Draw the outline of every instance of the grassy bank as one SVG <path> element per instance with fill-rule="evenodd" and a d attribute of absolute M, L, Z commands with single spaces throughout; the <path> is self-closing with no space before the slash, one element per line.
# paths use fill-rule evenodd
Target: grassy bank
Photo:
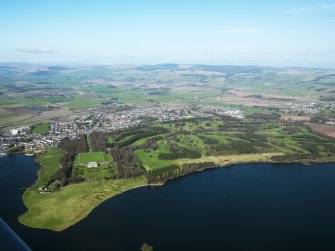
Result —
<path fill-rule="evenodd" d="M 234 164 L 250 163 L 267 162 L 271 162 L 271 158 L 272 156 L 276 156 L 283 155 L 282 153 L 260 153 L 256 154 L 242 154 L 238 155 L 218 156 L 204 156 L 198 159 L 179 159 L 172 162 L 175 164 L 180 165 L 188 163 L 196 163 L 213 162 L 218 166 L 224 166 Z"/>
<path fill-rule="evenodd" d="M 37 180 L 31 188 L 33 189 L 37 189 L 39 187 L 44 186 L 47 182 L 52 176 L 59 168 L 59 160 L 63 155 L 64 154 L 59 148 L 55 147 L 51 147 L 44 153 L 37 158 L 37 162 L 41 165 L 41 168 L 38 173 L 38 178 Z"/>
<path fill-rule="evenodd" d="M 37 228 L 48 229 L 56 231 L 60 231 L 65 229 L 86 217 L 94 208 L 104 201 L 127 190 L 147 184 L 142 176 L 137 178 L 87 182 L 69 185 L 61 189 L 60 191 L 48 194 L 41 194 L 35 189 L 31 188 L 26 191 L 23 196 L 24 205 L 28 208 L 28 211 L 19 217 L 19 221 L 23 224 L 30 227 Z"/>

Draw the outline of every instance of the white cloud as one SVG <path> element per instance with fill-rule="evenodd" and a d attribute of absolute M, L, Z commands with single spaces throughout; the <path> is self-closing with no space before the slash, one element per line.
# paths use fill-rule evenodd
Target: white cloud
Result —
<path fill-rule="evenodd" d="M 331 2 L 333 3 L 322 3 L 318 5 L 312 5 L 304 6 L 302 7 L 289 10 L 285 10 L 284 12 L 286 13 L 293 14 L 300 14 L 308 12 L 310 12 L 318 10 L 334 10 L 335 8 L 335 2 Z"/>
<path fill-rule="evenodd" d="M 14 49 L 17 51 L 23 53 L 42 54 L 49 54 L 54 53 L 54 51 L 50 49 L 46 48 L 17 48 L 19 49 Z"/>
<path fill-rule="evenodd" d="M 234 29 L 223 29 L 213 30 L 214 33 L 255 33 L 261 32 L 265 31 L 261 29 L 249 28 L 236 28 Z"/>

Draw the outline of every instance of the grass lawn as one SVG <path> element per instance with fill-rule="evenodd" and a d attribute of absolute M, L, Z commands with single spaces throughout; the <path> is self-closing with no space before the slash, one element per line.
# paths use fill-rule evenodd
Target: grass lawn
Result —
<path fill-rule="evenodd" d="M 48 229 L 56 231 L 60 231 L 65 229 L 84 218 L 97 206 L 104 201 L 127 190 L 146 185 L 148 185 L 142 175 L 141 177 L 134 178 L 103 181 L 94 181 L 68 185 L 59 191 L 48 194 L 41 194 L 36 190 L 31 188 L 26 191 L 22 197 L 25 205 L 29 210 L 19 217 L 19 221 L 24 225 L 35 228 Z"/>
<path fill-rule="evenodd" d="M 165 160 L 159 160 L 158 157 L 158 152 L 152 152 L 148 153 L 143 151 L 144 150 L 137 150 L 136 153 L 137 156 L 140 160 L 143 166 L 146 170 L 151 170 L 171 165 L 171 161 Z"/>
<path fill-rule="evenodd" d="M 44 134 L 48 133 L 49 128 L 49 124 L 47 123 L 43 123 L 35 125 L 34 125 L 32 129 L 32 133 L 37 134 Z"/>
<path fill-rule="evenodd" d="M 87 153 L 80 153 L 76 156 L 74 161 L 74 165 L 85 165 L 89 162 L 97 162 L 112 161 L 112 156 L 103 152 L 89 152 Z"/>
<path fill-rule="evenodd" d="M 59 160 L 63 155 L 63 153 L 59 148 L 55 147 L 50 147 L 47 152 L 44 153 L 37 158 L 37 162 L 41 165 L 41 168 L 38 174 L 39 177 L 35 184 L 31 187 L 34 188 L 42 187 L 59 168 Z"/>

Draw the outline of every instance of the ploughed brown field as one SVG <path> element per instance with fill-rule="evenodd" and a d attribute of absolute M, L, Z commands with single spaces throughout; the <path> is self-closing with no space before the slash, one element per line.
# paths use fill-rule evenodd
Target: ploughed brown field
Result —
<path fill-rule="evenodd" d="M 307 125 L 315 132 L 325 135 L 329 137 L 335 138 L 335 126 L 331 125 L 325 125 L 309 123 Z"/>

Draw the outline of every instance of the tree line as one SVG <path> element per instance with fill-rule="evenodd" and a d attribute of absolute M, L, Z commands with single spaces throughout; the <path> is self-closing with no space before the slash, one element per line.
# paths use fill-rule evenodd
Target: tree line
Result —
<path fill-rule="evenodd" d="M 59 188 L 71 183 L 77 183 L 83 181 L 83 179 L 73 174 L 73 163 L 75 156 L 79 153 L 84 152 L 88 152 L 87 137 L 86 135 L 80 135 L 74 139 L 64 138 L 59 142 L 58 147 L 66 153 L 59 159 L 60 168 L 55 172 L 45 186 L 49 186 L 53 183 L 56 183 L 55 188 Z"/>

